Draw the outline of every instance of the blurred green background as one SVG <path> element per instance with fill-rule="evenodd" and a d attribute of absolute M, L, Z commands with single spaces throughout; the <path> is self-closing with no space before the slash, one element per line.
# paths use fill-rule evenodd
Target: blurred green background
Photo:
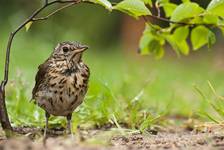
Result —
<path fill-rule="evenodd" d="M 223 36 L 217 30 L 217 43 L 210 51 L 206 47 L 196 52 L 192 52 L 190 56 L 185 56 L 177 57 L 171 49 L 167 47 L 166 56 L 161 60 L 156 60 L 151 56 L 142 56 L 137 53 L 139 39 L 144 27 L 144 22 L 141 20 L 135 20 L 116 11 L 111 13 L 98 5 L 86 4 L 80 4 L 64 10 L 53 16 L 46 21 L 41 21 L 33 24 L 27 33 L 24 28 L 16 35 L 11 50 L 10 75 L 7 93 L 7 104 L 9 108 L 10 117 L 16 125 L 24 123 L 34 125 L 44 121 L 43 116 L 43 111 L 39 109 L 33 104 L 29 102 L 37 68 L 50 54 L 56 44 L 63 41 L 79 41 L 90 46 L 90 50 L 85 53 L 84 60 L 89 66 L 91 70 L 90 88 L 84 104 L 79 108 L 75 114 L 74 122 L 81 123 L 79 122 L 101 125 L 110 122 L 117 122 L 126 123 L 129 127 L 136 128 L 144 128 L 145 124 L 151 124 L 153 119 L 164 114 L 167 116 L 197 117 L 202 115 L 207 116 L 207 112 L 213 116 L 220 118 L 207 101 L 201 99 L 200 95 L 195 89 L 196 85 L 205 95 L 205 97 L 215 103 L 217 98 L 207 84 L 207 79 L 211 82 L 218 94 L 222 95 L 224 90 L 224 84 L 223 42 Z M 41 5 L 41 1 L 37 0 L 10 0 L 12 1 L 0 0 L 0 77 L 3 79 L 5 51 L 9 33 L 14 29 L 28 16 L 37 8 Z M 209 1 L 203 1 L 199 1 L 201 6 L 206 6 Z M 55 8 L 53 7 L 41 15 L 43 15 Z M 218 104 L 219 106 L 224 108 L 224 106 Z M 149 123 L 144 121 L 149 119 Z"/>

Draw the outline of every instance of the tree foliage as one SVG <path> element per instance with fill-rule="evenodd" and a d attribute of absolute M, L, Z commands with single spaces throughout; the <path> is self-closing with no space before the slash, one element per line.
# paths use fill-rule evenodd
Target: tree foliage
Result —
<path fill-rule="evenodd" d="M 216 40 L 214 29 L 217 28 L 224 32 L 224 0 L 212 0 L 205 9 L 201 7 L 196 3 L 189 0 L 182 0 L 182 2 L 179 6 L 167 0 L 157 0 L 155 4 L 150 0 L 124 0 L 118 3 L 113 5 L 109 5 L 110 2 L 106 0 L 89 0 L 92 2 L 100 4 L 104 6 L 110 10 L 118 10 L 124 13 L 137 19 L 140 17 L 144 18 L 146 22 L 146 26 L 140 41 L 139 44 L 140 50 L 142 54 L 155 54 L 156 58 L 161 58 L 164 54 L 164 46 L 167 42 L 174 49 L 177 54 L 181 54 L 188 55 L 191 48 L 191 46 L 193 50 L 197 50 L 206 45 L 210 48 L 214 44 Z M 150 21 L 149 22 L 149 18 L 151 18 L 166 22 L 169 24 L 167 27 L 162 27 Z M 157 14 L 152 14 L 151 9 L 156 6 Z M 161 17 L 161 11 L 163 11 L 166 18 Z"/>

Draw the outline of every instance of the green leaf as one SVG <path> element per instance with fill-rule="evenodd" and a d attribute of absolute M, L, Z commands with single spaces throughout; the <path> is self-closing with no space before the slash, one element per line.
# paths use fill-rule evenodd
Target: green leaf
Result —
<path fill-rule="evenodd" d="M 166 40 L 171 46 L 178 56 L 180 55 L 178 47 L 172 35 L 166 35 L 164 36 Z"/>
<path fill-rule="evenodd" d="M 110 11 L 112 11 L 113 8 L 111 3 L 107 0 L 85 0 L 83 1 L 88 1 L 93 3 L 98 4 L 103 6 Z"/>
<path fill-rule="evenodd" d="M 212 48 L 210 47 L 215 44 L 216 40 L 216 38 L 215 34 L 211 31 L 209 31 L 208 38 L 208 48 Z"/>
<path fill-rule="evenodd" d="M 25 26 L 26 31 L 28 31 L 33 23 L 33 21 L 29 21 Z"/>
<path fill-rule="evenodd" d="M 181 42 L 186 40 L 188 36 L 189 32 L 189 30 L 188 26 L 183 26 L 185 27 L 180 27 L 176 29 L 173 35 L 174 40 L 178 42 Z"/>
<path fill-rule="evenodd" d="M 153 54 L 154 54 L 157 59 L 162 58 L 164 54 L 164 50 L 162 46 L 165 44 L 165 40 L 164 39 L 161 35 L 161 34 L 156 31 L 160 29 L 160 28 L 156 26 L 151 27 L 153 26 L 146 25 L 146 27 L 144 31 L 143 35 L 140 40 L 140 51 L 142 55 Z"/>
<path fill-rule="evenodd" d="M 218 20 L 219 20 L 217 15 L 211 14 L 205 14 L 203 18 L 203 22 L 207 24 L 216 24 L 214 25 L 218 24 Z"/>
<path fill-rule="evenodd" d="M 155 39 L 152 39 L 148 44 L 149 52 L 154 53 L 155 53 L 160 50 L 161 46 L 159 41 Z"/>
<path fill-rule="evenodd" d="M 189 47 L 187 42 L 185 41 L 181 41 L 183 42 L 177 42 L 177 45 L 179 50 L 182 54 L 187 55 L 189 54 Z"/>
<path fill-rule="evenodd" d="M 119 3 L 115 6 L 114 5 L 114 9 L 121 11 L 127 14 L 136 18 L 140 17 L 138 16 L 150 15 L 151 13 L 147 7 L 145 5 L 143 1 L 139 0 L 125 0 Z"/>
<path fill-rule="evenodd" d="M 189 23 L 194 24 L 203 24 L 204 22 L 203 23 L 203 18 L 198 16 L 196 17 L 195 17 L 189 21 Z"/>
<path fill-rule="evenodd" d="M 147 5 L 153 6 L 152 5 L 152 1 L 150 0 L 141 0 Z"/>
<path fill-rule="evenodd" d="M 181 52 L 182 54 L 187 55 L 189 54 L 189 47 L 186 41 L 187 38 L 189 34 L 189 30 L 188 26 L 183 26 L 185 27 L 180 27 L 175 30 L 173 34 L 174 35 L 170 35 L 168 41 L 172 47 L 173 47 L 175 51 Z"/>
<path fill-rule="evenodd" d="M 160 46 L 160 50 L 159 48 L 155 53 L 156 60 L 157 59 L 161 59 L 164 55 L 165 52 L 162 46 Z"/>
<path fill-rule="evenodd" d="M 170 34 L 165 34 L 164 37 L 166 40 L 171 46 L 178 56 L 180 56 L 180 52 L 181 53 L 185 55 L 188 55 L 190 50 L 189 46 L 187 42 L 187 38 L 189 34 L 189 30 L 188 26 L 183 26 L 185 27 L 180 27 L 176 29 L 172 35 Z"/>
<path fill-rule="evenodd" d="M 210 30 L 207 28 L 203 26 L 199 26 L 195 28 L 194 28 L 191 33 L 191 40 L 193 47 L 194 50 L 196 50 L 200 48 L 204 45 L 208 43 L 208 38 Z"/>
<path fill-rule="evenodd" d="M 209 4 L 207 8 L 208 11 L 214 14 L 219 16 L 224 17 L 224 0 L 212 0 Z"/>
<path fill-rule="evenodd" d="M 187 38 L 189 34 L 189 30 L 188 26 L 183 26 L 185 27 L 180 27 L 176 29 L 172 37 L 172 39 L 176 46 L 177 50 L 181 52 L 182 54 L 187 55 L 189 54 L 189 47 L 186 41 Z"/>
<path fill-rule="evenodd" d="M 147 35 L 143 35 L 140 41 L 140 50 L 142 51 L 140 51 L 142 55 L 147 55 L 152 53 L 156 55 L 157 58 L 161 58 L 162 57 L 164 53 L 162 47 L 160 43 L 161 42 L 157 40 L 152 36 L 148 34 Z"/>
<path fill-rule="evenodd" d="M 174 11 L 171 17 L 171 21 L 181 21 L 185 19 L 191 18 L 197 16 L 203 12 L 204 10 L 204 9 L 200 7 L 197 3 L 187 2 L 185 3 L 184 3 L 178 6 Z"/>
<path fill-rule="evenodd" d="M 146 55 L 150 53 L 149 52 L 148 43 L 151 43 L 149 42 L 153 40 L 153 36 L 150 34 L 146 34 L 144 33 L 140 40 L 140 51 L 142 55 Z"/>
<path fill-rule="evenodd" d="M 170 17 L 175 9 L 176 9 L 177 5 L 172 3 L 163 3 L 159 6 L 162 6 L 165 12 L 165 16 L 168 17 Z"/>

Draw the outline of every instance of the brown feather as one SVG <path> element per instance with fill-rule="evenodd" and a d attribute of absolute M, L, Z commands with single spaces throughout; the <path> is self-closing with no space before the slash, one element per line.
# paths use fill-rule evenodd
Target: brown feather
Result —
<path fill-rule="evenodd" d="M 32 99 L 36 98 L 35 97 L 35 95 L 38 90 L 40 85 L 43 81 L 46 73 L 48 72 L 49 66 L 49 59 L 47 59 L 44 63 L 38 66 L 38 71 L 36 75 L 35 80 L 36 82 L 34 87 L 32 91 Z"/>

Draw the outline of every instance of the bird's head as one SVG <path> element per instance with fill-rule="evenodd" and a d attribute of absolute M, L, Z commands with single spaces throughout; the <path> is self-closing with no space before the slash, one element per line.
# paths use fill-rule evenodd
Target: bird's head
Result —
<path fill-rule="evenodd" d="M 89 48 L 88 47 L 88 46 L 80 44 L 79 42 L 61 42 L 63 43 L 59 43 L 55 48 L 53 54 L 54 57 L 60 57 L 58 58 L 63 59 L 67 61 L 68 62 L 74 61 L 72 62 L 77 63 L 81 60 L 82 56 L 82 53 Z"/>

